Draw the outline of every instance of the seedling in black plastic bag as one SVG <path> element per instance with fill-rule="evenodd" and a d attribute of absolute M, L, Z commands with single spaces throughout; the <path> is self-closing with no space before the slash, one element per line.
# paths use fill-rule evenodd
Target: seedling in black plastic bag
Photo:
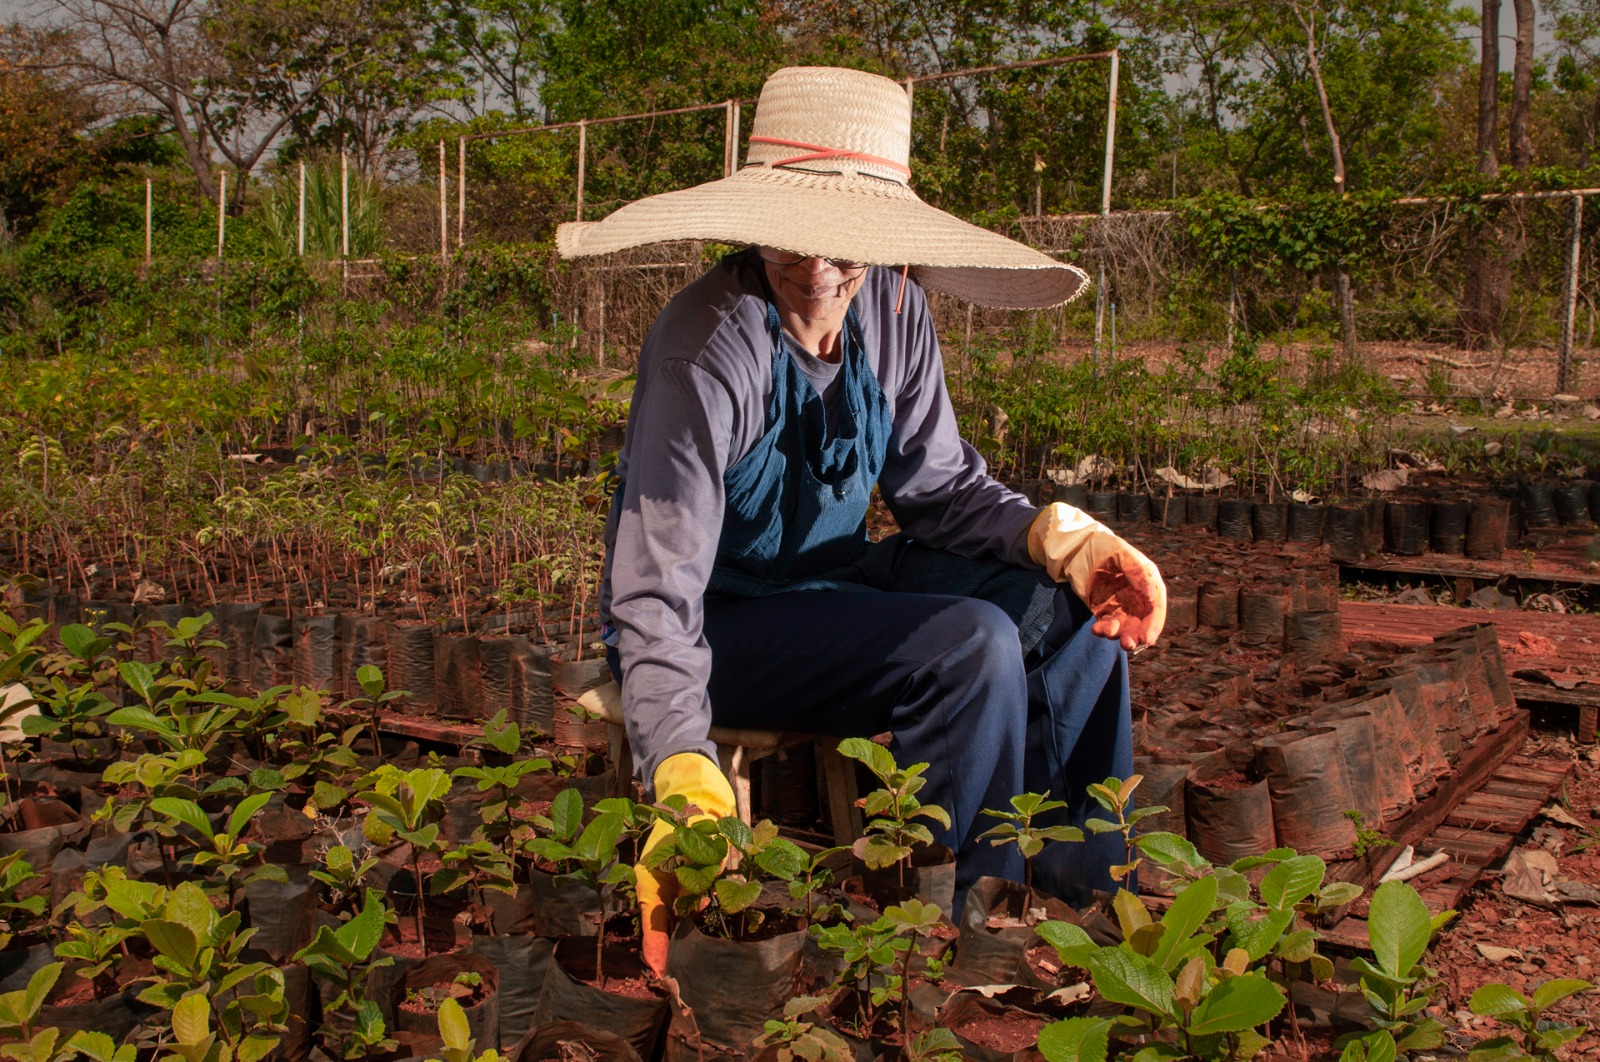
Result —
<path fill-rule="evenodd" d="M 1125 846 L 1125 864 L 1110 867 L 1110 873 L 1114 881 L 1122 881 L 1139 866 L 1140 859 L 1135 854 L 1135 828 L 1142 819 L 1167 811 L 1168 807 L 1158 805 L 1132 811 L 1132 798 L 1134 792 L 1143 779 L 1142 775 L 1134 774 L 1124 780 L 1109 776 L 1103 783 L 1091 784 L 1088 788 L 1089 795 L 1106 811 L 1116 816 L 1115 821 L 1091 817 L 1086 824 L 1091 832 L 1098 834 L 1117 832 L 1123 835 Z"/>
<path fill-rule="evenodd" d="M 1015 843 L 1023 857 L 1025 870 L 1024 884 L 1031 889 L 1033 858 L 1041 852 L 1046 841 L 1082 842 L 1085 836 L 1080 828 L 1066 825 L 1035 827 L 1032 822 L 1037 816 L 1069 806 L 1065 801 L 1049 799 L 1049 791 L 1042 794 L 1026 793 L 1013 796 L 1010 800 L 1013 810 L 1009 812 L 991 809 L 981 809 L 981 815 L 1007 820 L 980 835 L 980 839 L 992 837 L 991 844 L 996 847 L 1009 843 Z"/>
<path fill-rule="evenodd" d="M 898 865 L 903 885 L 905 868 L 916 845 L 931 845 L 935 842 L 931 829 L 915 819 L 929 819 L 947 830 L 951 827 L 949 815 L 941 806 L 922 804 L 915 795 L 927 784 L 923 775 L 930 764 L 921 763 L 900 769 L 889 750 L 866 738 L 845 738 L 839 745 L 840 754 L 865 764 L 883 786 L 857 801 L 868 818 L 863 835 L 853 846 L 854 853 L 869 869 L 882 869 Z"/>

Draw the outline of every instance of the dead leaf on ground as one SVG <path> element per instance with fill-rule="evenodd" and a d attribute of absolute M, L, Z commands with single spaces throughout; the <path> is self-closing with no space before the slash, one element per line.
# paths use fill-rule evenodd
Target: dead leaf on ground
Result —
<path fill-rule="evenodd" d="M 1517 849 L 1507 859 L 1500 888 L 1506 896 L 1537 906 L 1552 910 L 1557 908 L 1557 900 L 1547 886 L 1557 873 L 1557 864 L 1554 855 L 1538 849 Z"/>
<path fill-rule="evenodd" d="M 1501 963 L 1514 960 L 1520 962 L 1525 961 L 1523 953 L 1518 949 L 1498 946 L 1477 941 L 1476 948 L 1482 956 L 1492 962 Z"/>
<path fill-rule="evenodd" d="M 1554 822 L 1581 828 L 1582 824 L 1562 805 L 1553 803 L 1540 809 L 1538 815 Z"/>

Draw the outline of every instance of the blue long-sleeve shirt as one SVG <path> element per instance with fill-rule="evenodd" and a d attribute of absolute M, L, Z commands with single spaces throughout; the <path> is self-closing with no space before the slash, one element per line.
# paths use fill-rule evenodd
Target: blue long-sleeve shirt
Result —
<path fill-rule="evenodd" d="M 616 471 L 626 485 L 611 510 L 606 531 L 607 561 L 600 606 L 618 635 L 626 729 L 641 775 L 648 785 L 659 762 L 676 753 L 698 751 L 715 758 L 707 687 L 712 657 L 702 629 L 704 595 L 713 568 L 724 513 L 724 474 L 764 435 L 772 382 L 772 349 L 763 290 L 752 272 L 726 260 L 680 292 L 657 318 L 642 347 L 626 435 Z M 901 279 L 899 271 L 873 266 L 855 299 L 870 364 L 888 400 L 893 427 L 879 489 L 902 531 L 929 546 L 971 556 L 992 556 L 1028 566 L 1026 531 L 1037 509 L 988 475 L 984 460 L 961 438 L 944 380 L 940 351 L 925 296 L 914 279 L 907 282 L 901 314 L 893 313 Z"/>

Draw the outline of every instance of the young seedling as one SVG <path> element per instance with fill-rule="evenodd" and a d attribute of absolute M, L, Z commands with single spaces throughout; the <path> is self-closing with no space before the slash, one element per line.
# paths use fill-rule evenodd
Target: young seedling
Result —
<path fill-rule="evenodd" d="M 493 1049 L 477 1055 L 472 1052 L 476 1042 L 470 1037 L 470 1027 L 464 1009 L 455 999 L 445 999 L 438 1008 L 438 1026 L 442 1046 L 438 1062 L 507 1062 L 505 1056 Z"/>
<path fill-rule="evenodd" d="M 787 890 L 792 900 L 804 902 L 804 906 L 788 909 L 784 913 L 799 917 L 808 926 L 817 922 L 848 919 L 849 915 L 844 905 L 836 901 L 818 905 L 817 898 L 835 879 L 834 869 L 829 865 L 832 858 L 850 849 L 842 847 L 831 847 L 819 850 L 809 855 L 801 869 L 787 882 Z"/>
<path fill-rule="evenodd" d="M 1109 868 L 1112 880 L 1120 882 L 1136 869 L 1140 861 L 1136 854 L 1135 834 L 1137 823 L 1147 817 L 1167 811 L 1167 807 L 1159 805 L 1131 811 L 1133 794 L 1143 779 L 1143 775 L 1135 774 L 1124 780 L 1109 776 L 1103 783 L 1091 784 L 1088 788 L 1089 794 L 1103 809 L 1115 816 L 1115 821 L 1092 817 L 1085 823 L 1091 832 L 1097 834 L 1117 832 L 1124 836 L 1125 863 Z"/>
<path fill-rule="evenodd" d="M 932 845 L 935 839 L 929 828 L 916 819 L 928 819 L 947 830 L 951 827 L 948 813 L 939 806 L 922 804 L 915 795 L 927 783 L 923 775 L 930 764 L 922 763 L 900 769 L 889 750 L 865 738 L 846 738 L 839 744 L 839 753 L 866 765 L 883 786 L 858 801 L 868 819 L 862 836 L 853 847 L 854 854 L 870 869 L 899 868 L 900 884 L 904 885 L 904 875 L 915 845 Z"/>
<path fill-rule="evenodd" d="M 139 933 L 155 951 L 153 983 L 139 994 L 140 1001 L 174 1012 L 174 1021 L 193 1021 L 199 1007 L 215 1022 L 217 1041 L 231 1058 L 263 1058 L 278 1045 L 289 1015 L 283 971 L 267 962 L 243 962 L 239 956 L 256 930 L 240 928 L 241 912 L 221 915 L 195 883 L 184 882 L 165 895 L 158 915 L 139 921 Z"/>
<path fill-rule="evenodd" d="M 329 890 L 327 905 L 340 913 L 341 920 L 347 920 L 354 915 L 354 904 L 364 889 L 369 875 L 377 868 L 379 861 L 375 856 L 365 856 L 358 861 L 354 851 L 342 844 L 335 844 L 324 853 L 322 865 L 317 869 L 309 870 L 309 876 L 325 885 Z"/>
<path fill-rule="evenodd" d="M 170 838 L 182 835 L 177 826 L 188 826 L 203 842 L 191 856 L 191 865 L 196 869 L 218 877 L 230 908 L 236 904 L 239 886 L 255 881 L 287 881 L 285 869 L 279 865 L 261 862 L 252 870 L 246 871 L 249 864 L 260 859 L 264 846 L 258 843 L 241 841 L 241 835 L 251 819 L 269 799 L 269 793 L 257 793 L 242 800 L 233 810 L 224 829 L 218 832 L 212 825 L 209 816 L 193 801 L 171 797 L 157 797 L 151 801 L 152 810 L 164 820 L 157 823 L 157 831 Z"/>
<path fill-rule="evenodd" d="M 410 696 L 409 691 L 389 690 L 383 670 L 375 665 L 367 664 L 357 669 L 356 678 L 365 696 L 347 699 L 340 708 L 361 711 L 365 715 L 374 756 L 382 757 L 382 749 L 379 731 L 380 712 L 383 707 L 399 699 Z"/>
<path fill-rule="evenodd" d="M 856 1028 L 868 1036 L 882 1017 L 894 1020 L 902 1033 L 909 1033 L 909 998 L 904 990 L 919 939 L 941 919 L 941 910 L 914 898 L 901 905 L 891 905 L 873 923 L 858 925 L 811 926 L 810 933 L 823 951 L 838 952 L 845 965 L 835 982 L 835 989 L 853 989 L 857 1006 Z"/>
<path fill-rule="evenodd" d="M 1016 844 L 1024 860 L 1024 884 L 1031 889 L 1033 860 L 1042 850 L 1047 841 L 1081 842 L 1085 838 L 1082 829 L 1066 825 L 1035 827 L 1032 822 L 1037 816 L 1068 806 L 1065 801 L 1050 799 L 1047 790 L 1044 794 L 1024 793 L 1011 798 L 1012 811 L 982 809 L 980 814 L 1007 820 L 980 835 L 980 839 L 992 837 L 991 844 L 996 847 L 1009 843 Z"/>
<path fill-rule="evenodd" d="M 1373 894 L 1368 915 L 1372 961 L 1360 956 L 1351 961 L 1351 970 L 1359 975 L 1361 991 L 1371 1006 L 1376 1028 L 1368 1033 L 1345 1036 L 1339 1042 L 1344 1062 L 1358 1062 L 1395 1057 L 1399 1053 L 1430 1050 L 1444 1043 L 1444 1028 L 1425 1011 L 1432 1001 L 1435 972 L 1421 963 L 1434 936 L 1456 915 L 1452 909 L 1433 917 L 1415 889 L 1407 883 L 1390 881 L 1380 884 Z"/>
<path fill-rule="evenodd" d="M 1276 1018 L 1286 1004 L 1284 995 L 1263 972 L 1251 969 L 1249 957 L 1242 948 L 1232 948 L 1218 964 L 1212 953 L 1215 935 L 1208 927 L 1219 904 L 1219 878 L 1207 875 L 1184 886 L 1159 920 L 1154 919 L 1137 896 L 1125 889 L 1119 891 L 1113 904 L 1125 939 L 1116 945 L 1098 946 L 1079 924 L 1056 921 L 1042 923 L 1036 932 L 1056 949 L 1063 962 L 1088 970 L 1098 996 L 1130 1010 L 1117 1021 L 1137 1034 L 1173 1043 L 1175 1050 L 1154 1057 L 1249 1058 L 1269 1042 L 1256 1028 Z M 1092 1033 L 1088 1026 L 1076 1026 L 1077 1033 Z M 1071 1039 L 1065 1031 L 1055 1034 L 1064 1042 Z"/>
<path fill-rule="evenodd" d="M 0 857 L 0 950 L 7 948 L 17 934 L 30 932 L 40 929 L 47 904 L 46 896 L 42 893 L 26 896 L 20 895 L 27 882 L 40 882 L 42 878 L 24 857 L 25 853 L 20 850 Z"/>
<path fill-rule="evenodd" d="M 334 985 L 339 991 L 324 1009 L 327 1014 L 348 1014 L 353 1020 L 348 1030 L 342 1030 L 335 1021 L 325 1024 L 321 1032 L 339 1044 L 341 1058 L 349 1060 L 392 1051 L 398 1044 L 389 1038 L 378 1003 L 364 997 L 370 971 L 393 963 L 392 957 L 372 957 L 387 925 L 394 917 L 383 901 L 382 892 L 368 888 L 361 911 L 336 929 L 320 925 L 313 941 L 295 955 L 294 960 L 305 964 L 314 975 Z"/>
<path fill-rule="evenodd" d="M 582 795 L 573 787 L 560 792 L 552 802 L 548 818 L 536 819 L 537 826 L 545 833 L 527 840 L 525 850 L 558 868 L 558 872 L 567 874 L 587 884 L 596 896 L 596 982 L 603 983 L 604 909 L 606 889 L 611 886 L 632 881 L 633 868 L 617 857 L 618 841 L 636 821 L 633 803 L 622 798 L 611 798 L 597 802 L 594 816 L 585 825 Z"/>
<path fill-rule="evenodd" d="M 494 794 L 480 809 L 481 822 L 480 835 L 510 856 L 517 855 L 519 835 L 527 830 L 520 826 L 517 812 L 525 802 L 517 793 L 517 786 L 525 776 L 551 770 L 551 761 L 541 755 L 512 760 L 504 764 L 459 767 L 453 773 L 454 780 L 474 782 L 479 792 Z M 505 710 L 501 710 L 486 724 L 483 737 L 475 739 L 468 745 L 485 745 L 503 756 L 514 756 L 521 746 L 521 732 L 517 723 L 507 723 Z"/>
<path fill-rule="evenodd" d="M 784 1004 L 782 1020 L 768 1019 L 764 1024 L 763 1033 L 753 1041 L 753 1046 L 760 1048 L 773 1047 L 779 1062 L 853 1062 L 855 1056 L 849 1044 L 831 1030 L 802 1018 L 827 1003 L 827 996 L 799 996 L 789 1000 Z"/>
<path fill-rule="evenodd" d="M 369 775 L 361 797 L 372 809 L 363 826 L 366 836 L 375 843 L 386 844 L 395 836 L 412 845 L 412 871 L 416 885 L 415 927 L 419 944 L 425 957 L 428 953 L 425 926 L 425 894 L 429 888 L 420 868 L 425 854 L 442 851 L 443 846 L 437 821 L 443 810 L 443 801 L 451 788 L 451 777 L 442 769 L 429 767 L 403 771 L 390 764 L 383 764 Z"/>
<path fill-rule="evenodd" d="M 1587 1032 L 1589 1028 L 1549 1018 L 1547 1013 L 1559 1003 L 1577 994 L 1590 991 L 1596 986 L 1582 979 L 1556 979 L 1539 985 L 1531 998 L 1505 984 L 1497 983 L 1486 984 L 1475 991 L 1468 1004 L 1474 1014 L 1492 1018 L 1513 1028 L 1517 1034 L 1491 1037 L 1476 1044 L 1469 1055 L 1469 1062 L 1488 1062 L 1521 1056 L 1544 1062 L 1557 1062 L 1557 1050 Z"/>

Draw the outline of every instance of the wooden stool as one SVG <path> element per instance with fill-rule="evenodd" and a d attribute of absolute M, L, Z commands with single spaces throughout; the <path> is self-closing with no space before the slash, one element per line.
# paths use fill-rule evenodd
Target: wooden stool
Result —
<path fill-rule="evenodd" d="M 862 818 L 855 804 L 857 788 L 853 764 L 837 752 L 837 740 L 792 732 L 712 727 L 708 736 L 717 746 L 718 760 L 733 789 L 738 817 L 747 824 L 752 824 L 750 763 L 776 753 L 809 743 L 814 745 L 816 761 L 823 770 L 831 826 L 835 845 L 848 846 L 861 834 Z M 615 767 L 614 796 L 631 795 L 633 764 L 631 749 L 625 733 L 619 687 L 613 679 L 579 696 L 576 704 L 607 724 L 610 754 Z"/>

